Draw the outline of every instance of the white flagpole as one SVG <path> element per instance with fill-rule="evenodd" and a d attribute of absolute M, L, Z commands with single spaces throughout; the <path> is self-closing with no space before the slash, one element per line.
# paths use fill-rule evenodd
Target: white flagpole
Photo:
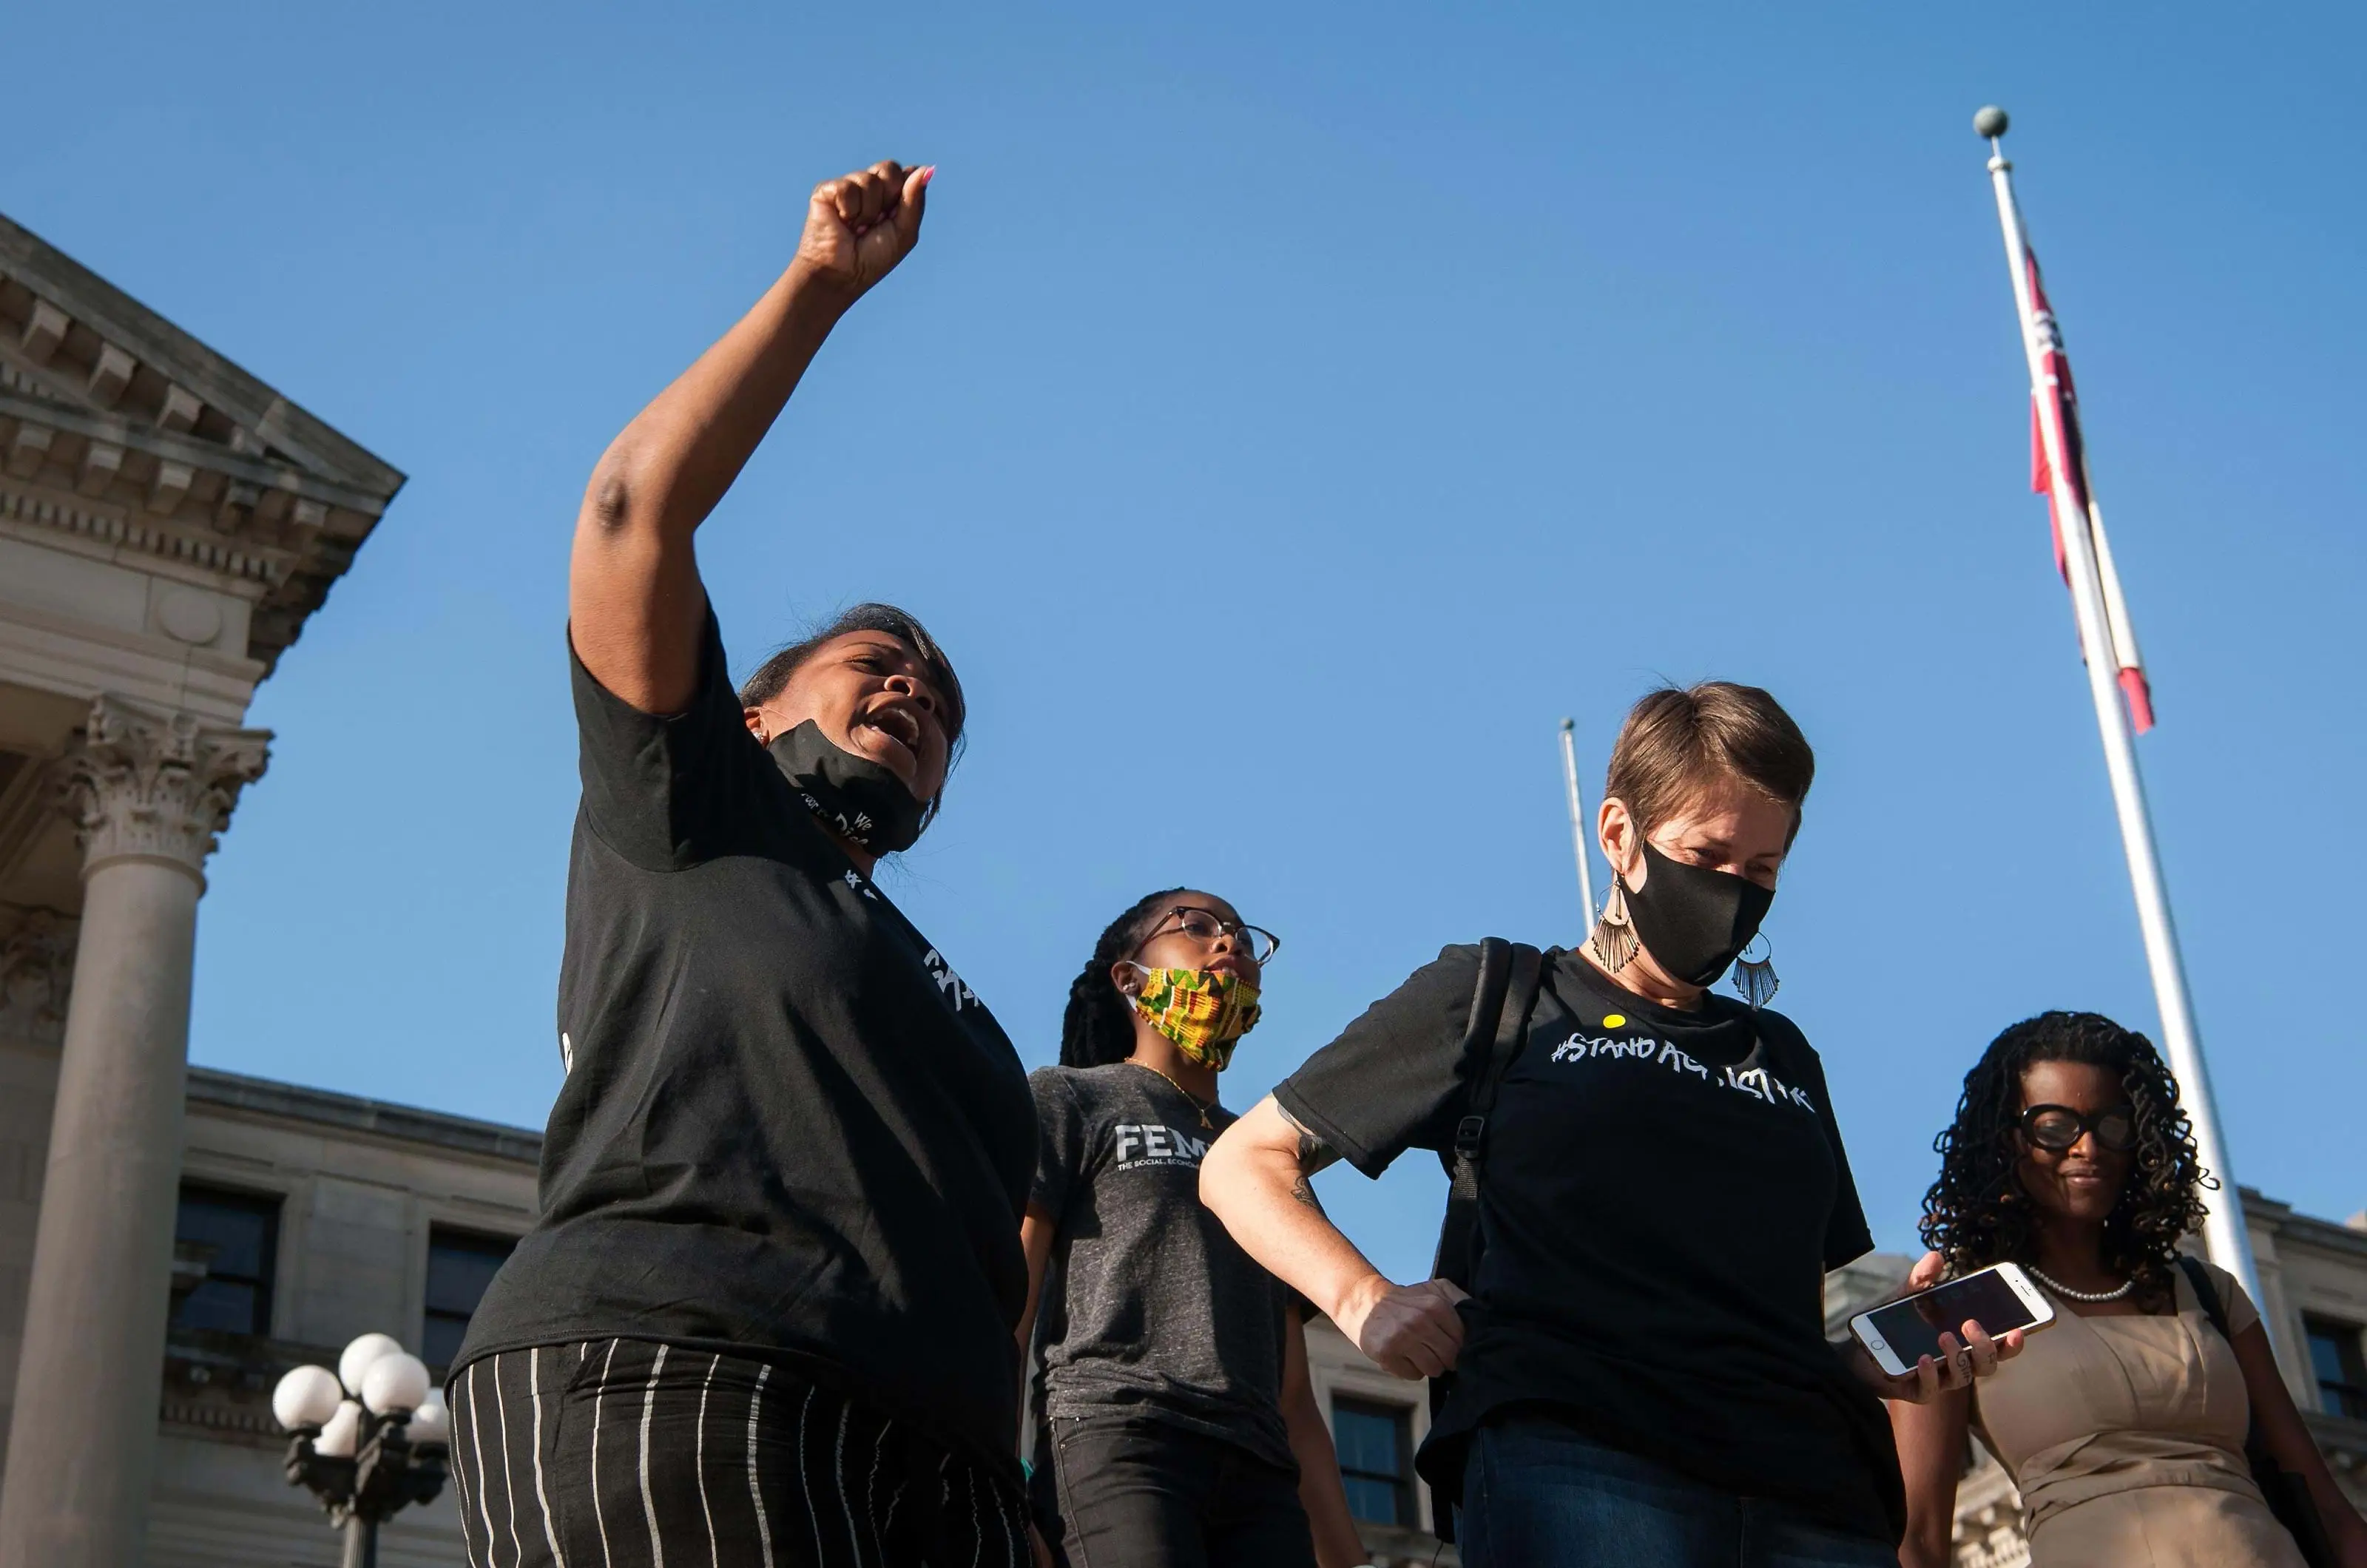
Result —
<path fill-rule="evenodd" d="M 2178 1077 L 2202 1162 L 2222 1184 L 2209 1199 L 2203 1237 L 2212 1260 L 2237 1279 L 2256 1304 L 2263 1303 L 2243 1213 L 2192 1015 L 2191 1003 L 2117 674 L 2119 662 L 2086 509 L 2078 497 L 2062 428 L 2050 414 L 2043 362 L 2044 350 L 2029 281 L 2025 234 L 1999 141 L 2008 125 L 2003 110 L 1987 107 L 1975 118 L 1976 130 L 1991 142 L 1990 171 L 2015 292 L 2033 399 L 2037 403 L 2078 631 L 2169 1064 Z"/>
<path fill-rule="evenodd" d="M 1590 934 L 1597 919 L 1588 860 L 1588 844 L 1574 750 L 1574 722 L 1566 716 L 1559 724 L 1560 747 L 1584 920 L 1584 931 Z"/>

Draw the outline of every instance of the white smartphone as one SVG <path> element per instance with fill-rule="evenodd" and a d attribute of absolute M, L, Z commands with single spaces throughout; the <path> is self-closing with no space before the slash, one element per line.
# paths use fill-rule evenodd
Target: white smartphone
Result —
<path fill-rule="evenodd" d="M 2031 1332 L 2050 1325 L 2056 1317 L 2054 1304 L 2017 1264 L 2002 1263 L 1860 1314 L 1849 1320 L 1850 1329 L 1887 1375 L 1899 1378 L 1913 1371 L 1924 1355 L 1941 1359 L 1940 1333 L 1961 1334 L 1961 1325 L 1968 1320 L 1976 1322 L 1994 1338 L 2017 1328 Z"/>

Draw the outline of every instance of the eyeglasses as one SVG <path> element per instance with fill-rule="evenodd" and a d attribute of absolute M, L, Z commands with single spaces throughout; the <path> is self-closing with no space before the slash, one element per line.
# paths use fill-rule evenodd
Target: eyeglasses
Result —
<path fill-rule="evenodd" d="M 2067 1107 L 2042 1103 L 2026 1109 L 2020 1119 L 2023 1133 L 2035 1146 L 2056 1153 L 2070 1151 L 2090 1133 L 2101 1147 L 2114 1152 L 2124 1152 L 2133 1147 L 2137 1134 L 2133 1110 L 2124 1105 L 2087 1115 Z"/>
<path fill-rule="evenodd" d="M 1226 919 L 1211 911 L 1193 907 L 1178 907 L 1170 910 L 1144 940 L 1143 945 L 1169 932 L 1178 932 L 1206 946 L 1213 947 L 1223 936 L 1233 936 L 1261 967 L 1270 960 L 1279 945 L 1279 938 L 1261 928 Z"/>

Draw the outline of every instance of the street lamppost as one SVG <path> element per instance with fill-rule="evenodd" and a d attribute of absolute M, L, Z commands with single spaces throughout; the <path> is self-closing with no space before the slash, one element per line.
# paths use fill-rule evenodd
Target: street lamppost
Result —
<path fill-rule="evenodd" d="M 345 1529 L 344 1568 L 377 1568 L 377 1527 L 407 1504 L 431 1502 L 443 1487 L 450 1431 L 448 1412 L 424 1363 L 388 1335 L 372 1333 L 355 1339 L 342 1353 L 336 1371 L 314 1365 L 299 1366 L 283 1376 L 273 1393 L 273 1414 L 292 1437 L 285 1466 L 289 1483 L 305 1485 L 322 1500 L 333 1525 Z"/>

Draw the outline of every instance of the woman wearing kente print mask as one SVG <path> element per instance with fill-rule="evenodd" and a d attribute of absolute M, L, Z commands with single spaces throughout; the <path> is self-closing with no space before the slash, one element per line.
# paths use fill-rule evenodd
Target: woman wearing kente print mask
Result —
<path fill-rule="evenodd" d="M 1510 1015 L 1517 1047 L 1485 1117 L 1477 1197 L 1483 1245 L 1468 1295 L 1443 1280 L 1396 1286 L 1325 1219 L 1307 1178 L 1338 1157 L 1376 1177 L 1408 1147 L 1453 1148 L 1475 1102 L 1461 1043 L 1473 1018 L 1478 950 L 1455 946 L 1372 1008 L 1221 1137 L 1203 1163 L 1203 1196 L 1247 1250 L 1323 1311 L 1375 1360 L 1405 1378 L 1455 1374 L 1418 1461 L 1441 1502 L 1459 1500 L 1462 1560 L 1471 1568 L 1890 1565 L 1903 1522 L 1897 1464 L 1879 1396 L 1922 1401 L 1991 1371 L 2021 1343 L 1977 1335 L 1897 1382 L 1823 1337 L 1821 1277 L 1872 1248 L 1817 1055 L 1792 1021 L 1761 1005 L 1774 989 L 1772 967 L 1757 961 L 1737 974 L 1748 1003 L 1709 992 L 1758 932 L 1797 829 L 1815 766 L 1809 744 L 1773 698 L 1759 688 L 1714 682 L 1649 693 L 1630 713 L 1612 752 L 1598 838 L 1616 877 L 1603 918 L 1581 952 L 1548 953 L 1528 1013 Z"/>
<path fill-rule="evenodd" d="M 1053 1519 L 1069 1568 L 1344 1568 L 1364 1562 L 1326 1427 L 1310 1391 L 1297 1301 L 1239 1247 L 1198 1201 L 1197 1168 L 1204 1149 L 1235 1117 L 1218 1103 L 1218 1077 L 1259 1017 L 1259 987 L 1276 940 L 1210 894 L 1175 887 L 1144 897 L 1106 928 L 1070 993 L 1059 1066 L 1032 1074 L 1042 1141 L 1021 1235 L 1030 1269 L 1030 1311 L 1018 1337 L 1038 1370 L 1034 1429 L 1027 1434 L 1039 1517 Z"/>

